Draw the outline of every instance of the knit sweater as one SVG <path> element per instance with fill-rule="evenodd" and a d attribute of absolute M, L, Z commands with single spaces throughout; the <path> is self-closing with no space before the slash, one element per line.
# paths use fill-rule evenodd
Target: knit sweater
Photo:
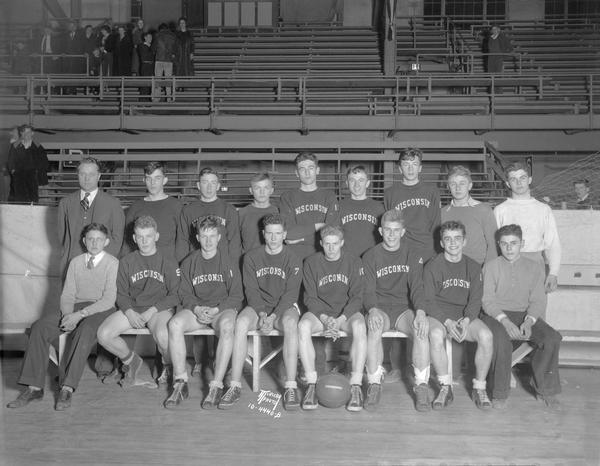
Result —
<path fill-rule="evenodd" d="M 63 315 L 72 313 L 76 304 L 84 302 L 94 302 L 85 307 L 89 315 L 108 310 L 115 305 L 117 290 L 116 282 L 119 263 L 115 257 L 106 253 L 92 269 L 88 269 L 86 265 L 86 254 L 84 253 L 72 259 L 68 267 L 66 278 L 60 300 L 60 308 Z"/>
<path fill-rule="evenodd" d="M 482 302 L 484 313 L 496 318 L 503 311 L 524 312 L 536 318 L 544 316 L 547 300 L 544 287 L 544 271 L 538 263 L 522 256 L 512 263 L 501 256 L 483 265 L 483 281 L 484 285 Z"/>
<path fill-rule="evenodd" d="M 319 189 L 308 192 L 297 189 L 282 193 L 280 200 L 280 210 L 286 221 L 288 240 L 302 240 L 299 244 L 291 245 L 294 251 L 302 260 L 319 249 L 319 238 L 318 233 L 315 229 L 315 223 L 339 224 L 339 208 L 335 194 L 330 191 Z"/>
<path fill-rule="evenodd" d="M 237 211 L 233 206 L 219 198 L 211 202 L 206 202 L 198 200 L 183 207 L 182 212 L 180 217 L 181 239 L 178 238 L 177 251 L 177 258 L 185 257 L 189 252 L 199 248 L 200 246 L 196 239 L 196 233 L 195 222 L 199 219 L 208 215 L 213 215 L 219 218 L 222 227 L 221 232 L 222 237 L 219 247 L 228 250 L 229 255 L 233 260 L 237 261 L 241 254 L 241 248 L 239 224 L 239 219 Z"/>
<path fill-rule="evenodd" d="M 182 304 L 185 309 L 193 310 L 196 305 L 203 306 L 218 307 L 219 311 L 227 309 L 240 310 L 243 299 L 243 294 L 240 275 L 238 266 L 232 262 L 226 251 L 218 249 L 216 255 L 210 259 L 204 259 L 201 250 L 194 251 L 184 259 L 181 265 L 182 280 L 179 290 L 179 296 Z"/>
<path fill-rule="evenodd" d="M 351 198 L 347 198 L 340 201 L 340 220 L 344 230 L 344 250 L 360 257 L 365 251 L 374 246 L 379 242 L 381 238 L 378 230 L 380 219 L 384 212 L 383 203 L 369 198 L 362 200 L 355 200 Z"/>
<path fill-rule="evenodd" d="M 549 266 L 549 274 L 558 275 L 560 267 L 561 255 L 561 245 L 553 213 L 549 206 L 533 198 L 527 199 L 514 199 L 510 198 L 494 208 L 494 213 L 499 227 L 510 224 L 516 224 L 522 227 L 524 244 L 521 251 L 526 253 L 535 252 L 544 252 Z"/>
<path fill-rule="evenodd" d="M 328 261 L 324 254 L 320 252 L 308 257 L 304 262 L 303 272 L 304 302 L 308 310 L 318 317 L 323 313 L 336 318 L 343 314 L 348 318 L 362 309 L 363 282 L 362 265 L 361 260 L 352 255 L 342 252 L 341 258 L 335 261 Z"/>
<path fill-rule="evenodd" d="M 464 254 L 481 264 L 497 257 L 497 249 L 494 235 L 497 229 L 496 219 L 491 208 L 488 204 L 473 200 L 468 206 L 456 206 L 452 203 L 442 208 L 441 215 L 442 222 L 451 221 L 459 221 L 465 225 L 466 231 L 466 243 L 463 250 Z"/>
<path fill-rule="evenodd" d="M 238 211 L 239 216 L 240 232 L 242 249 L 242 253 L 245 253 L 264 244 L 264 239 L 261 232 L 262 230 L 262 220 L 266 215 L 279 213 L 279 209 L 274 205 L 264 208 L 258 208 L 251 204 L 249 204 Z"/>
<path fill-rule="evenodd" d="M 271 255 L 266 252 L 264 245 L 250 251 L 244 256 L 243 269 L 243 282 L 248 305 L 254 309 L 257 313 L 264 312 L 268 314 L 274 313 L 280 315 L 298 301 L 302 275 L 302 264 L 300 260 L 286 245 L 279 254 Z"/>
<path fill-rule="evenodd" d="M 158 228 L 159 238 L 156 244 L 168 257 L 176 258 L 179 262 L 183 257 L 176 257 L 176 242 L 181 234 L 180 225 L 179 221 L 183 204 L 176 198 L 172 197 L 168 197 L 157 201 L 138 200 L 127 209 L 125 220 L 125 232 L 123 244 L 121 251 L 121 258 L 138 248 L 133 241 L 134 231 L 134 222 L 138 217 L 146 215 L 150 216 L 157 222 Z"/>
<path fill-rule="evenodd" d="M 135 251 L 122 258 L 119 264 L 117 283 L 117 304 L 120 310 L 125 311 L 131 308 L 137 312 L 143 312 L 153 306 L 157 308 L 159 312 L 173 308 L 179 303 L 177 292 L 179 285 L 179 270 L 174 258 L 168 257 L 159 250 L 154 255 L 144 257 L 139 251 Z"/>
<path fill-rule="evenodd" d="M 476 319 L 480 313 L 483 289 L 483 284 L 481 276 L 481 266 L 472 259 L 464 255 L 459 262 L 455 263 L 448 261 L 442 252 L 425 264 L 423 277 L 425 294 L 428 300 L 427 314 L 444 324 L 446 319 L 457 320 L 463 317 L 467 317 L 472 321 Z"/>
<path fill-rule="evenodd" d="M 402 211 L 406 232 L 403 239 L 418 248 L 429 253 L 429 257 L 435 252 L 434 235 L 440 224 L 440 200 L 438 190 L 434 187 L 420 182 L 415 185 L 405 185 L 401 183 L 395 184 L 384 191 L 384 204 L 385 210 L 396 209 Z"/>
<path fill-rule="evenodd" d="M 386 310 L 387 309 L 398 308 L 403 311 L 410 308 L 426 310 L 427 306 L 423 289 L 422 275 L 423 271 L 422 258 L 413 252 L 407 243 L 402 242 L 398 251 L 389 251 L 384 248 L 382 243 L 368 250 L 363 256 L 365 279 L 364 308 L 367 311 L 374 307 Z"/>

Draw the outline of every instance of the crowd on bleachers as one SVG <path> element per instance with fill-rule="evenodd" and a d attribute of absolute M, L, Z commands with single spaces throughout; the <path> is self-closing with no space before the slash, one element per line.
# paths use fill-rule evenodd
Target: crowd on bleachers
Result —
<path fill-rule="evenodd" d="M 53 74 L 88 74 L 92 76 L 132 76 L 155 75 L 155 62 L 168 62 L 173 74 L 182 76 L 193 75 L 192 61 L 194 52 L 194 43 L 192 33 L 187 27 L 187 19 L 182 17 L 176 22 L 163 23 L 152 28 L 147 27 L 142 19 L 125 24 L 114 24 L 110 18 L 96 26 L 89 25 L 81 26 L 75 21 L 68 22 L 63 29 L 55 22 L 49 23 L 40 28 L 35 28 L 31 31 L 29 39 L 15 38 L 12 42 L 12 74 L 19 75 L 34 73 Z M 160 69 L 168 76 L 163 65 Z"/>

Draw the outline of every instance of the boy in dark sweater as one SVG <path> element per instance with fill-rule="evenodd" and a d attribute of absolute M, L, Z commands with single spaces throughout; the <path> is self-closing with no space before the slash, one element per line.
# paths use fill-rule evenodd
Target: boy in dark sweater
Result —
<path fill-rule="evenodd" d="M 203 409 L 213 409 L 217 407 L 223 391 L 223 379 L 233 350 L 234 330 L 236 316 L 242 305 L 243 297 L 238 261 L 231 260 L 225 248 L 218 247 L 221 236 L 221 219 L 211 215 L 198 220 L 196 238 L 202 248 L 187 256 L 181 264 L 182 277 L 179 295 L 183 306 L 168 323 L 169 354 L 173 363 L 173 390 L 164 403 L 165 408 L 174 408 L 189 396 L 186 362 L 186 346 L 184 336 L 185 332 L 212 327 L 219 338 L 215 361 L 214 377 L 210 384 L 209 392 L 201 404 Z"/>
<path fill-rule="evenodd" d="M 110 352 L 120 358 L 123 363 L 124 378 L 119 382 L 125 389 L 142 384 L 155 386 L 154 383 L 140 381 L 137 377 L 143 363 L 142 358 L 131 350 L 120 335 L 127 330 L 147 327 L 155 341 L 164 361 L 168 363 L 168 342 L 167 323 L 173 315 L 174 309 L 179 302 L 177 292 L 179 285 L 179 270 L 174 258 L 166 256 L 156 245 L 159 238 L 156 221 L 151 216 L 141 216 L 136 219 L 134 226 L 134 240 L 138 249 L 120 260 L 117 281 L 117 306 L 119 310 L 106 319 L 98 330 L 98 341 Z"/>
<path fill-rule="evenodd" d="M 407 243 L 401 240 L 405 233 L 403 212 L 393 209 L 388 211 L 382 216 L 380 232 L 383 242 L 368 250 L 363 256 L 365 279 L 364 308 L 367 312 L 366 319 L 368 330 L 367 373 L 369 382 L 365 404 L 366 409 L 375 409 L 379 402 L 384 371 L 382 366 L 383 356 L 382 333 L 390 329 L 401 331 L 412 339 L 412 360 L 415 376 L 416 410 L 425 411 L 430 409 L 428 384 L 429 378 L 429 358 L 428 321 L 425 310 L 427 306 L 422 283 L 423 259 L 414 253 Z"/>
<path fill-rule="evenodd" d="M 486 391 L 486 379 L 492 359 L 493 347 L 491 330 L 479 319 L 483 289 L 480 265 L 462 252 L 466 242 L 466 229 L 461 222 L 449 221 L 442 224 L 440 229 L 441 243 L 444 252 L 433 258 L 425 265 L 423 278 L 425 293 L 428 299 L 429 333 L 431 358 L 440 386 L 440 391 L 433 403 L 433 409 L 443 409 L 453 401 L 452 380 L 448 372 L 448 363 L 444 345 L 447 334 L 460 343 L 464 341 L 477 342 L 477 349 L 475 355 L 475 374 L 472 397 L 477 407 L 481 409 L 488 409 L 492 406 Z"/>
<path fill-rule="evenodd" d="M 359 257 L 367 250 L 377 244 L 380 240 L 378 229 L 380 218 L 384 212 L 383 203 L 367 197 L 367 190 L 370 184 L 369 176 L 364 166 L 359 165 L 348 168 L 346 175 L 346 183 L 350 193 L 350 198 L 345 198 L 340 201 L 340 220 L 344 230 L 344 249 Z"/>
<path fill-rule="evenodd" d="M 219 409 L 228 409 L 240 399 L 242 370 L 247 352 L 247 335 L 249 331 L 258 329 L 267 335 L 274 328 L 283 332 L 283 357 L 287 376 L 284 388 L 283 404 L 286 410 L 294 410 L 300 407 L 296 381 L 298 350 L 298 322 L 300 313 L 297 304 L 302 276 L 300 259 L 284 243 L 286 232 L 285 222 L 279 214 L 264 216 L 262 230 L 266 244 L 250 251 L 244 256 L 243 271 L 243 281 L 248 304 L 239 315 L 236 322 L 232 361 L 232 372 L 230 389 L 224 394 L 219 404 Z"/>
<path fill-rule="evenodd" d="M 311 153 L 300 153 L 295 159 L 296 168 L 295 172 L 300 181 L 300 189 L 283 192 L 281 196 L 280 210 L 285 219 L 288 230 L 286 244 L 291 245 L 293 250 L 302 260 L 318 250 L 319 239 L 318 232 L 325 224 L 338 224 L 339 208 L 335 193 L 317 187 L 317 176 L 320 171 L 316 155 Z"/>
<path fill-rule="evenodd" d="M 271 176 L 267 173 L 255 173 L 250 182 L 250 186 L 249 190 L 253 197 L 253 202 L 238 211 L 239 217 L 241 242 L 243 254 L 253 249 L 265 244 L 262 232 L 262 220 L 266 215 L 278 213 L 278 208 L 270 203 L 270 197 L 273 193 L 273 182 Z"/>
<path fill-rule="evenodd" d="M 320 234 L 323 251 L 310 256 L 305 260 L 303 269 L 304 301 L 307 311 L 300 320 L 298 327 L 300 356 L 306 375 L 308 385 L 301 407 L 306 410 L 317 409 L 317 403 L 315 389 L 317 374 L 315 367 L 315 351 L 312 340 L 313 333 L 324 332 L 325 336 L 336 339 L 340 330 L 347 332 L 352 336 L 351 352 L 352 370 L 350 381 L 351 387 L 351 398 L 347 406 L 348 411 L 361 411 L 363 406 L 362 379 L 366 357 L 366 329 L 364 317 L 361 311 L 363 287 L 362 265 L 360 259 L 342 251 L 344 234 L 341 227 L 327 225 L 321 229 Z"/>

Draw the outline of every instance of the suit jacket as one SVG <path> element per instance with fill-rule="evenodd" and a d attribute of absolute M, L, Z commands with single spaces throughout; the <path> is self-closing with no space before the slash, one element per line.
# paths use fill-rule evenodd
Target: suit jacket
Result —
<path fill-rule="evenodd" d="M 58 237 L 62 246 L 61 261 L 61 269 L 63 276 L 71 259 L 85 251 L 81 236 L 82 230 L 86 225 L 94 222 L 104 224 L 108 229 L 110 242 L 104 250 L 117 258 L 122 245 L 125 222 L 125 216 L 119 201 L 115 198 L 99 190 L 93 202 L 88 211 L 84 212 L 80 204 L 80 189 L 60 200 L 58 211 Z"/>

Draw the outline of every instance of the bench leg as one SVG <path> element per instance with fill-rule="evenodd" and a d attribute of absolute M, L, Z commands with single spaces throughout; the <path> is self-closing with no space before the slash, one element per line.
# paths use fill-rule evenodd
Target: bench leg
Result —
<path fill-rule="evenodd" d="M 533 347 L 526 342 L 523 342 L 518 348 L 513 351 L 511 359 L 511 368 L 517 364 L 526 356 L 533 351 Z M 510 388 L 516 388 L 517 382 L 511 369 Z"/>
<path fill-rule="evenodd" d="M 445 344 L 446 346 L 446 351 L 448 363 L 448 375 L 450 380 L 453 380 L 453 366 L 452 347 L 453 343 L 451 338 L 446 338 Z"/>
<path fill-rule="evenodd" d="M 66 341 L 68 333 L 61 333 L 59 336 L 59 343 L 57 352 L 53 346 L 51 346 L 49 355 L 49 359 L 58 367 L 60 366 L 60 362 L 63 356 L 66 344 Z"/>
<path fill-rule="evenodd" d="M 254 335 L 253 338 L 252 364 L 252 388 L 253 392 L 258 392 L 260 388 L 260 378 L 261 356 L 261 339 L 260 335 Z"/>

